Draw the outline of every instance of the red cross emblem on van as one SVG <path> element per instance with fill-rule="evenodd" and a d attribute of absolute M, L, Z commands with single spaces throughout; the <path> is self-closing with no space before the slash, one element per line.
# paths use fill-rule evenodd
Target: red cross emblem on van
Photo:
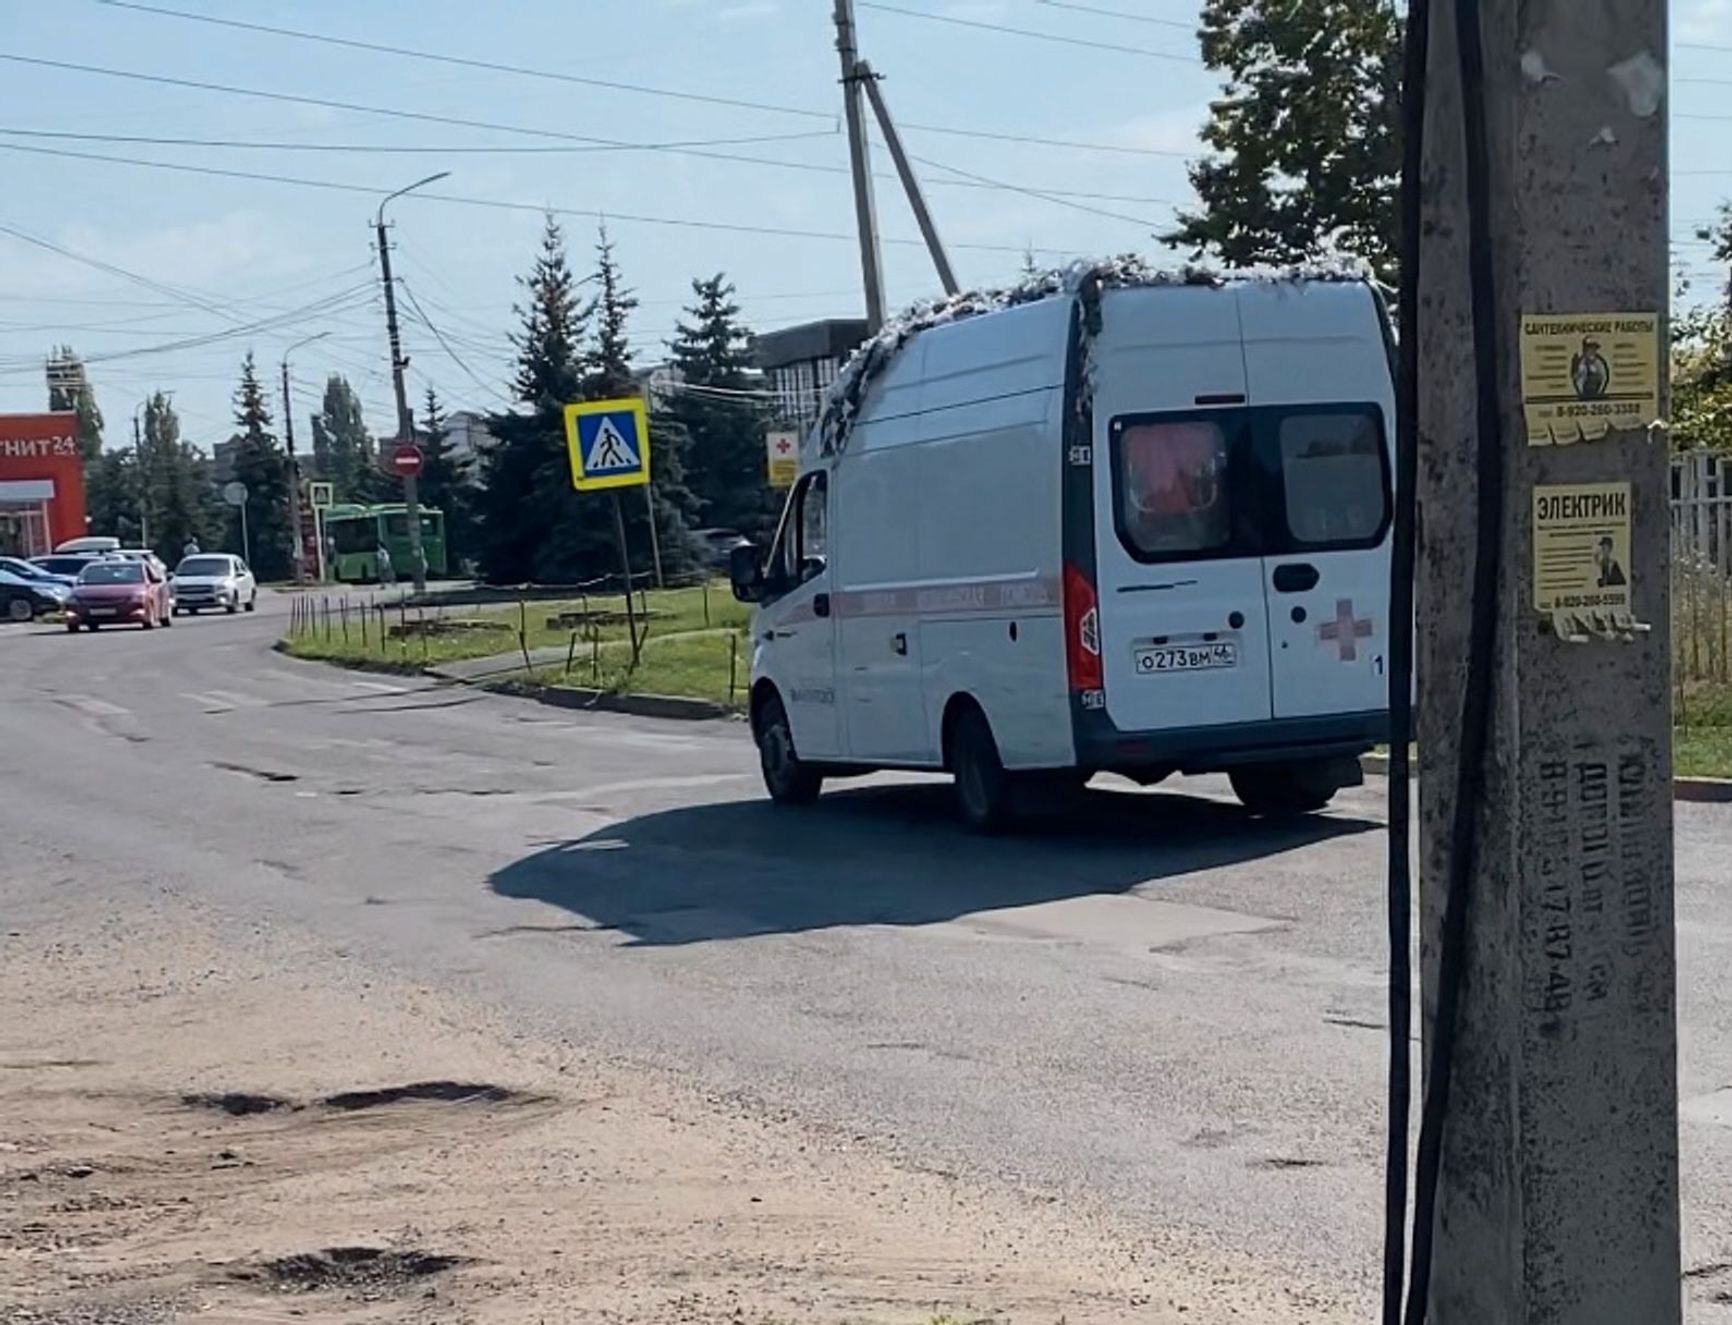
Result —
<path fill-rule="evenodd" d="M 1343 662 L 1352 662 L 1358 659 L 1357 640 L 1371 638 L 1374 632 L 1373 620 L 1356 618 L 1351 599 L 1338 599 L 1334 618 L 1319 625 L 1318 634 L 1320 641 L 1336 643 L 1339 659 Z"/>

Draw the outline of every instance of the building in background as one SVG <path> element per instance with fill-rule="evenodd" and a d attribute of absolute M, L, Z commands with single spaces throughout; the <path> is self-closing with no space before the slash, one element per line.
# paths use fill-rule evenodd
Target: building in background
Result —
<path fill-rule="evenodd" d="M 213 443 L 211 450 L 211 458 L 212 474 L 216 483 L 220 485 L 233 480 L 235 476 L 235 457 L 241 443 L 237 438 Z"/>
<path fill-rule="evenodd" d="M 34 556 L 51 552 L 56 544 L 87 535 L 83 465 L 78 443 L 76 413 L 0 415 L 0 554 Z"/>
<path fill-rule="evenodd" d="M 754 340 L 754 355 L 759 367 L 766 373 L 779 420 L 804 432 L 817 421 L 825 396 L 848 357 L 866 340 L 867 324 L 863 318 L 838 318 L 802 324 L 762 334 Z"/>
<path fill-rule="evenodd" d="M 452 456 L 459 463 L 474 471 L 478 465 L 480 457 L 495 445 L 495 438 L 488 429 L 485 415 L 470 410 L 457 410 L 446 416 L 445 437 Z"/>

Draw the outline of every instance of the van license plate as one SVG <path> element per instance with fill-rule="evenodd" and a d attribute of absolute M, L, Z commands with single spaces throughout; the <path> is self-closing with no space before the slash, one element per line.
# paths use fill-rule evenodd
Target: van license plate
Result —
<path fill-rule="evenodd" d="M 1140 674 L 1174 673 L 1236 667 L 1238 662 L 1237 644 L 1232 642 L 1217 642 L 1193 645 L 1181 645 L 1138 648 L 1135 652 L 1136 671 Z"/>

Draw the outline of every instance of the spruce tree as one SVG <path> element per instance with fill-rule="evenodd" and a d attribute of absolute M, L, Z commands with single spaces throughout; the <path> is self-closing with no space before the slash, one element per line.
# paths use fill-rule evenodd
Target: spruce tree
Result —
<path fill-rule="evenodd" d="M 92 464 L 101 452 L 104 421 L 88 379 L 84 363 L 69 345 L 61 345 L 51 353 L 46 366 L 48 405 L 50 412 L 75 412 L 78 417 L 77 433 L 81 457 L 86 467 Z"/>
<path fill-rule="evenodd" d="M 1205 0 L 1200 35 L 1204 63 L 1226 79 L 1225 95 L 1213 103 L 1202 137 L 1215 154 L 1192 164 L 1188 173 L 1201 206 L 1179 211 L 1179 225 L 1162 239 L 1233 266 L 1286 263 L 1329 255 L 1360 256 L 1390 285 L 1396 278 L 1402 19 L 1390 0 L 1323 0 L 1269 4 L 1262 0 Z"/>
<path fill-rule="evenodd" d="M 454 570 L 473 554 L 471 528 L 476 488 L 467 466 L 454 455 L 450 445 L 444 411 L 433 387 L 428 386 L 417 436 L 423 455 L 423 467 L 419 482 L 419 498 L 422 503 L 443 512 L 448 565 Z"/>
<path fill-rule="evenodd" d="M 674 366 L 684 388 L 678 391 L 668 413 L 680 423 L 688 437 L 687 479 L 697 505 L 697 519 L 708 526 L 738 529 L 753 536 L 763 533 L 774 509 L 773 495 L 767 487 L 765 438 L 767 419 L 764 404 L 748 395 L 753 383 L 749 331 L 742 325 L 733 287 L 720 273 L 708 279 L 692 281 L 694 296 L 672 344 Z"/>
<path fill-rule="evenodd" d="M 236 431 L 231 440 L 235 442 L 234 478 L 247 486 L 247 526 L 253 567 L 261 580 L 287 578 L 291 573 L 291 532 L 287 515 L 288 461 L 272 430 L 272 418 L 256 369 L 254 355 L 250 350 L 243 361 L 241 379 L 234 396 Z M 244 547 L 239 510 L 230 517 L 227 546 L 238 552 Z"/>
<path fill-rule="evenodd" d="M 581 344 L 591 311 L 577 297 L 560 227 L 550 214 L 546 219 L 539 249 L 529 275 L 518 278 L 524 297 L 516 309 L 522 324 L 512 338 L 518 357 L 512 386 L 524 410 L 492 415 L 488 426 L 497 443 L 482 457 L 482 484 L 476 500 L 476 553 L 484 578 L 493 583 L 521 583 L 536 579 L 571 582 L 586 577 L 555 562 L 547 552 L 557 529 L 585 520 L 570 482 L 563 418 L 563 405 L 581 400 Z"/>
<path fill-rule="evenodd" d="M 636 394 L 637 384 L 632 370 L 628 326 L 631 313 L 638 307 L 638 301 L 632 291 L 625 287 L 614 251 L 614 247 L 604 222 L 599 229 L 597 247 L 597 265 L 593 280 L 599 289 L 595 305 L 594 342 L 586 358 L 585 394 L 592 399 L 620 398 Z"/>
<path fill-rule="evenodd" d="M 654 566 L 648 521 L 653 514 L 663 573 L 678 576 L 697 561 L 690 529 L 696 503 L 688 484 L 689 434 L 659 409 L 649 421 L 652 483 L 647 501 L 636 494 L 621 494 L 634 573 Z M 633 398 L 644 393 L 631 364 L 629 320 L 639 301 L 625 283 L 605 223 L 598 229 L 594 337 L 588 358 L 585 394 L 591 399 Z"/>

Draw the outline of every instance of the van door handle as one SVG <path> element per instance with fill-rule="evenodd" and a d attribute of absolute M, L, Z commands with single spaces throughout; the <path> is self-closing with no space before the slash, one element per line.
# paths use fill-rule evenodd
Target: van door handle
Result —
<path fill-rule="evenodd" d="M 812 602 L 814 614 L 820 618 L 828 618 L 831 614 L 831 596 L 826 592 L 821 592 L 814 595 Z"/>
<path fill-rule="evenodd" d="M 1290 563 L 1276 567 L 1273 573 L 1272 582 L 1276 591 L 1283 593 L 1294 593 L 1308 591 L 1316 587 L 1320 579 L 1320 573 L 1315 566 L 1307 563 Z"/>
<path fill-rule="evenodd" d="M 899 632 L 893 636 L 892 643 L 893 652 L 899 656 L 907 656 L 908 650 L 908 642 L 906 633 Z"/>

